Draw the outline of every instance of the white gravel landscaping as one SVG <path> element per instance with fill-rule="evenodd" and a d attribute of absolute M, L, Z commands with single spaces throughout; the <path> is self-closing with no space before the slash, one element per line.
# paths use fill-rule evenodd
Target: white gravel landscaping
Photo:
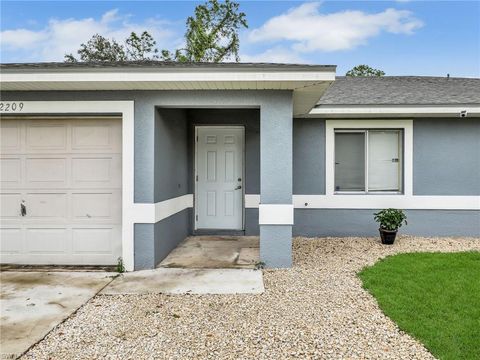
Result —
<path fill-rule="evenodd" d="M 378 238 L 322 238 L 316 239 L 296 238 L 294 242 L 294 268 L 286 270 L 264 270 L 265 293 L 257 295 L 142 295 L 96 296 L 69 319 L 52 331 L 49 335 L 26 354 L 24 358 L 53 359 L 92 359 L 96 358 L 149 359 L 283 359 L 291 358 L 342 359 L 362 358 L 375 359 L 433 359 L 422 345 L 398 329 L 395 324 L 380 311 L 373 297 L 363 290 L 356 273 L 366 266 L 375 263 L 379 258 L 399 252 L 480 250 L 480 238 L 424 238 L 401 236 L 393 246 L 380 245 Z"/>

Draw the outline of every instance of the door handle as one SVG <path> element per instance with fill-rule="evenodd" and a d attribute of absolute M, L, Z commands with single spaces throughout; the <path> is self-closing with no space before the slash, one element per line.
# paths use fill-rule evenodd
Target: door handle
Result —
<path fill-rule="evenodd" d="M 21 211 L 21 215 L 22 217 L 26 216 L 27 212 L 25 204 L 25 202 L 23 199 L 22 202 L 20 205 Z"/>
<path fill-rule="evenodd" d="M 242 188 L 242 187 L 243 186 L 239 185 L 233 190 L 238 190 Z"/>

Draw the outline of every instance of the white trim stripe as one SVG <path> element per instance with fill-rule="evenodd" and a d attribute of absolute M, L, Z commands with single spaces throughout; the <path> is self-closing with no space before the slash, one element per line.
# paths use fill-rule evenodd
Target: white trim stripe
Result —
<path fill-rule="evenodd" d="M 258 194 L 245 194 L 245 200 L 244 205 L 245 203 L 245 208 L 258 208 L 260 203 L 260 195 Z"/>
<path fill-rule="evenodd" d="M 440 210 L 480 210 L 480 196 L 454 196 L 448 195 L 433 196 L 415 195 L 411 196 L 401 195 L 377 195 L 293 195 L 293 209 L 378 209 L 390 207 L 405 209 Z M 154 224 L 188 208 L 193 208 L 193 193 L 181 196 L 153 204 L 135 203 L 133 207 L 133 223 L 143 223 Z M 262 207 L 266 212 L 273 211 L 265 219 L 270 223 L 282 223 L 286 220 L 270 219 L 269 216 L 282 216 L 286 214 L 274 206 L 283 204 L 260 204 L 260 194 L 245 194 L 245 207 L 252 209 Z"/>
<path fill-rule="evenodd" d="M 186 209 L 193 207 L 193 194 L 188 194 L 155 203 L 134 203 L 134 214 L 135 212 L 134 221 L 136 223 L 145 223 L 152 224 L 163 220 Z"/>
<path fill-rule="evenodd" d="M 294 208 L 293 204 L 259 204 L 259 225 L 293 225 L 294 221 Z"/>
<path fill-rule="evenodd" d="M 155 218 L 156 222 L 160 221 L 171 216 L 188 208 L 193 208 L 193 194 L 188 194 L 160 202 L 155 204 Z"/>

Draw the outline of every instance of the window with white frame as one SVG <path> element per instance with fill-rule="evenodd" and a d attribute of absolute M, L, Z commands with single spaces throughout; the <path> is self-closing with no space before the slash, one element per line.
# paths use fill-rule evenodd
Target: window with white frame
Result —
<path fill-rule="evenodd" d="M 383 129 L 375 128 L 373 129 L 335 129 L 334 134 L 334 185 L 336 193 L 401 193 L 403 185 L 403 129 Z"/>

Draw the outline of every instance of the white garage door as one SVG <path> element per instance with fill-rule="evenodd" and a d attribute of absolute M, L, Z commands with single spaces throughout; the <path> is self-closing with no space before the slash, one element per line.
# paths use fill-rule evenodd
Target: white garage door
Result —
<path fill-rule="evenodd" d="M 121 120 L 112 118 L 68 118 L 52 118 L 48 119 L 1 119 L 0 218 L 0 259 L 2 263 L 33 264 L 49 264 L 104 265 L 115 264 L 121 253 Z M 22 215 L 22 204 L 26 213 Z"/>

